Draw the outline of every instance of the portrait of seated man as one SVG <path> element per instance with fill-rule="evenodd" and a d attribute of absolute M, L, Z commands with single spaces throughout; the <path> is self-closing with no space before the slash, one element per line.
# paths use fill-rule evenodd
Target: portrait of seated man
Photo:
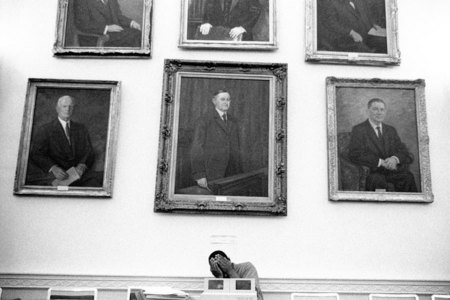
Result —
<path fill-rule="evenodd" d="M 351 161 L 355 164 L 368 167 L 370 172 L 366 180 L 366 191 L 407 192 L 418 192 L 414 176 L 408 169 L 408 165 L 413 162 L 413 158 L 405 145 L 401 140 L 395 128 L 385 123 L 384 122 L 388 108 L 383 100 L 379 98 L 373 98 L 367 102 L 367 111 L 368 119 L 360 124 L 353 126 L 349 145 L 348 156 Z M 393 190 L 389 186 L 393 186 Z"/>
<path fill-rule="evenodd" d="M 368 53 L 387 53 L 387 40 L 384 8 L 384 0 L 373 0 L 369 2 L 364 0 L 317 0 L 317 49 L 320 51 L 357 52 Z"/>
<path fill-rule="evenodd" d="M 208 183 L 209 181 L 234 175 L 242 172 L 240 150 L 239 126 L 237 121 L 233 116 L 228 113 L 231 103 L 231 94 L 227 91 L 222 89 L 215 92 L 212 98 L 213 107 L 205 114 L 196 120 L 192 145 L 190 152 L 191 156 L 191 164 L 192 176 L 199 187 L 210 190 L 212 188 Z"/>
<path fill-rule="evenodd" d="M 201 25 L 199 26 L 195 35 L 195 39 L 202 40 L 219 40 L 242 41 L 253 41 L 253 30 L 259 19 L 262 11 L 262 6 L 258 0 L 206 0 L 204 3 L 202 21 Z"/>
<path fill-rule="evenodd" d="M 257 293 L 257 299 L 262 300 L 264 299 L 259 283 L 259 277 L 256 269 L 251 262 L 233 263 L 230 259 L 224 252 L 220 250 L 216 250 L 209 255 L 208 260 L 210 268 L 211 273 L 217 278 L 251 278 L 255 279 L 255 289 Z"/>
<path fill-rule="evenodd" d="M 123 14 L 118 0 L 70 0 L 73 1 L 71 8 L 73 9 L 74 26 L 84 34 L 78 34 L 79 46 L 84 47 L 93 47 L 97 46 L 97 36 L 103 36 L 104 42 L 103 47 L 141 47 L 141 25 L 138 21 L 131 19 Z"/>
<path fill-rule="evenodd" d="M 42 185 L 46 186 L 55 185 L 65 185 L 91 187 L 101 187 L 103 182 L 103 172 L 94 171 L 92 167 L 95 160 L 95 156 L 88 130 L 83 124 L 73 121 L 72 118 L 76 105 L 76 100 L 71 96 L 65 95 L 57 99 L 55 108 L 57 114 L 52 121 L 46 123 L 36 127 L 31 142 L 27 175 L 27 184 L 32 185 Z M 72 182 L 60 183 L 67 180 Z"/>

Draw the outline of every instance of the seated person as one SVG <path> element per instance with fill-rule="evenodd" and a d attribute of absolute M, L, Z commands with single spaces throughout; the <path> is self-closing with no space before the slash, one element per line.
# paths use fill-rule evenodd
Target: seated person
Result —
<path fill-rule="evenodd" d="M 376 20 L 372 10 L 367 7 L 367 3 L 361 0 L 318 0 L 318 9 L 317 13 L 318 21 L 318 50 L 331 51 L 353 52 L 374 53 L 387 53 L 387 42 L 385 30 L 381 25 L 376 23 L 379 19 Z"/>
<path fill-rule="evenodd" d="M 239 0 L 235 1 L 229 0 L 224 0 L 223 2 L 215 0 L 206 0 L 203 19 L 196 35 L 196 39 L 211 40 L 253 41 L 253 28 L 259 19 L 262 9 L 261 5 L 258 0 Z"/>
<path fill-rule="evenodd" d="M 124 16 L 121 11 L 117 0 L 71 0 L 76 2 L 74 3 L 75 17 L 75 23 L 77 28 L 83 32 L 101 35 L 107 34 L 109 38 L 104 45 L 106 47 L 141 47 L 141 27 L 139 23 Z M 90 41 L 88 36 L 83 40 L 80 39 L 80 44 L 87 46 L 95 46 L 95 41 Z"/>
<path fill-rule="evenodd" d="M 259 279 L 257 271 L 253 264 L 249 262 L 240 263 L 238 264 L 232 263 L 230 259 L 223 251 L 218 250 L 211 253 L 208 259 L 211 273 L 217 278 L 255 278 L 255 287 L 257 294 L 257 300 L 263 300 L 263 295 L 259 285 Z"/>

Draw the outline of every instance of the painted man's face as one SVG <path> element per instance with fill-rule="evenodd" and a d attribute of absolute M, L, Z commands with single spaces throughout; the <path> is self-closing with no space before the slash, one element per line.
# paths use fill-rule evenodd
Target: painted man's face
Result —
<path fill-rule="evenodd" d="M 368 112 L 369 118 L 373 123 L 378 124 L 384 121 L 386 113 L 386 111 L 384 103 L 380 102 L 373 102 L 369 108 L 368 107 Z"/>
<path fill-rule="evenodd" d="M 222 92 L 222 93 L 217 94 L 213 99 L 212 101 L 217 109 L 223 112 L 227 112 L 230 106 L 230 102 L 231 102 L 230 98 L 230 94 L 226 92 Z"/>

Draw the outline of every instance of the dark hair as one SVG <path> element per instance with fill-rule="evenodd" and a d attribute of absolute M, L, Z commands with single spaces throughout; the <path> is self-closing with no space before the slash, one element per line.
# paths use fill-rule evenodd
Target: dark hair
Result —
<path fill-rule="evenodd" d="M 224 89 L 221 89 L 217 90 L 217 91 L 213 93 L 213 97 L 215 97 L 219 94 L 222 93 L 226 93 L 230 94 L 228 90 Z"/>
<path fill-rule="evenodd" d="M 217 250 L 213 252 L 209 255 L 208 260 L 209 263 L 210 259 L 214 257 L 218 254 L 228 259 L 229 260 L 228 256 L 222 251 L 221 250 Z"/>
<path fill-rule="evenodd" d="M 378 98 L 373 98 L 370 100 L 369 101 L 367 105 L 368 108 L 370 108 L 372 104 L 377 102 L 379 103 L 383 103 L 383 104 L 386 108 L 386 105 L 384 101 L 382 99 Z"/>

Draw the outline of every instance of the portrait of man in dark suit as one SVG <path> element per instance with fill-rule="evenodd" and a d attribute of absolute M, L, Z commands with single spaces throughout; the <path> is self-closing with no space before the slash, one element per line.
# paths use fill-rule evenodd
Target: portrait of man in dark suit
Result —
<path fill-rule="evenodd" d="M 215 107 L 197 120 L 195 128 L 191 151 L 191 156 L 192 176 L 199 186 L 209 190 L 208 181 L 237 174 L 241 172 L 240 144 L 239 139 L 238 122 L 231 114 L 227 113 L 230 107 L 231 100 L 229 91 L 222 89 L 214 93 L 211 100 Z"/>
<path fill-rule="evenodd" d="M 269 0 L 194 0 L 189 5 L 188 33 L 187 33 L 188 39 L 199 40 L 224 41 L 240 42 L 243 41 L 269 41 L 269 19 L 270 9 Z"/>
<path fill-rule="evenodd" d="M 267 176 L 269 151 L 269 108 L 270 86 L 268 81 L 247 79 L 222 78 L 182 77 L 180 91 L 180 103 L 179 107 L 175 178 L 175 193 L 180 194 L 246 196 L 256 196 L 267 197 L 268 180 Z"/>
<path fill-rule="evenodd" d="M 354 52 L 371 53 L 387 53 L 385 0 L 317 0 L 317 50 L 322 51 Z"/>
<path fill-rule="evenodd" d="M 83 47 L 94 47 L 98 46 L 105 47 L 141 47 L 141 19 L 135 20 L 124 14 L 121 5 L 127 2 L 115 0 L 70 0 L 69 6 L 68 17 L 70 20 L 68 28 L 70 32 L 67 36 L 75 36 L 78 46 Z M 139 9 L 142 14 L 142 1 L 138 1 L 140 5 L 135 5 L 135 0 L 132 7 L 136 6 L 136 11 L 133 17 L 138 17 Z M 66 44 L 70 39 L 66 39 Z"/>
<path fill-rule="evenodd" d="M 75 99 L 67 94 L 58 99 L 55 106 L 57 114 L 53 120 L 36 128 L 32 141 L 30 149 L 29 164 L 29 170 L 27 176 L 27 184 L 34 185 L 64 185 L 81 186 L 98 187 L 102 186 L 103 174 L 92 169 L 95 160 L 95 156 L 88 130 L 83 124 L 73 121 L 72 117 L 76 104 Z M 65 180 L 70 182 L 64 183 Z"/>
<path fill-rule="evenodd" d="M 363 122 L 356 125 L 352 128 L 348 154 L 349 159 L 355 164 L 368 167 L 370 171 L 367 177 L 365 187 L 366 191 L 377 191 L 381 190 L 391 192 L 418 192 L 414 176 L 409 170 L 409 166 L 413 161 L 413 157 L 399 136 L 395 127 L 384 123 L 388 107 L 383 99 L 377 98 L 371 98 L 367 104 L 367 112 L 368 118 Z"/>

